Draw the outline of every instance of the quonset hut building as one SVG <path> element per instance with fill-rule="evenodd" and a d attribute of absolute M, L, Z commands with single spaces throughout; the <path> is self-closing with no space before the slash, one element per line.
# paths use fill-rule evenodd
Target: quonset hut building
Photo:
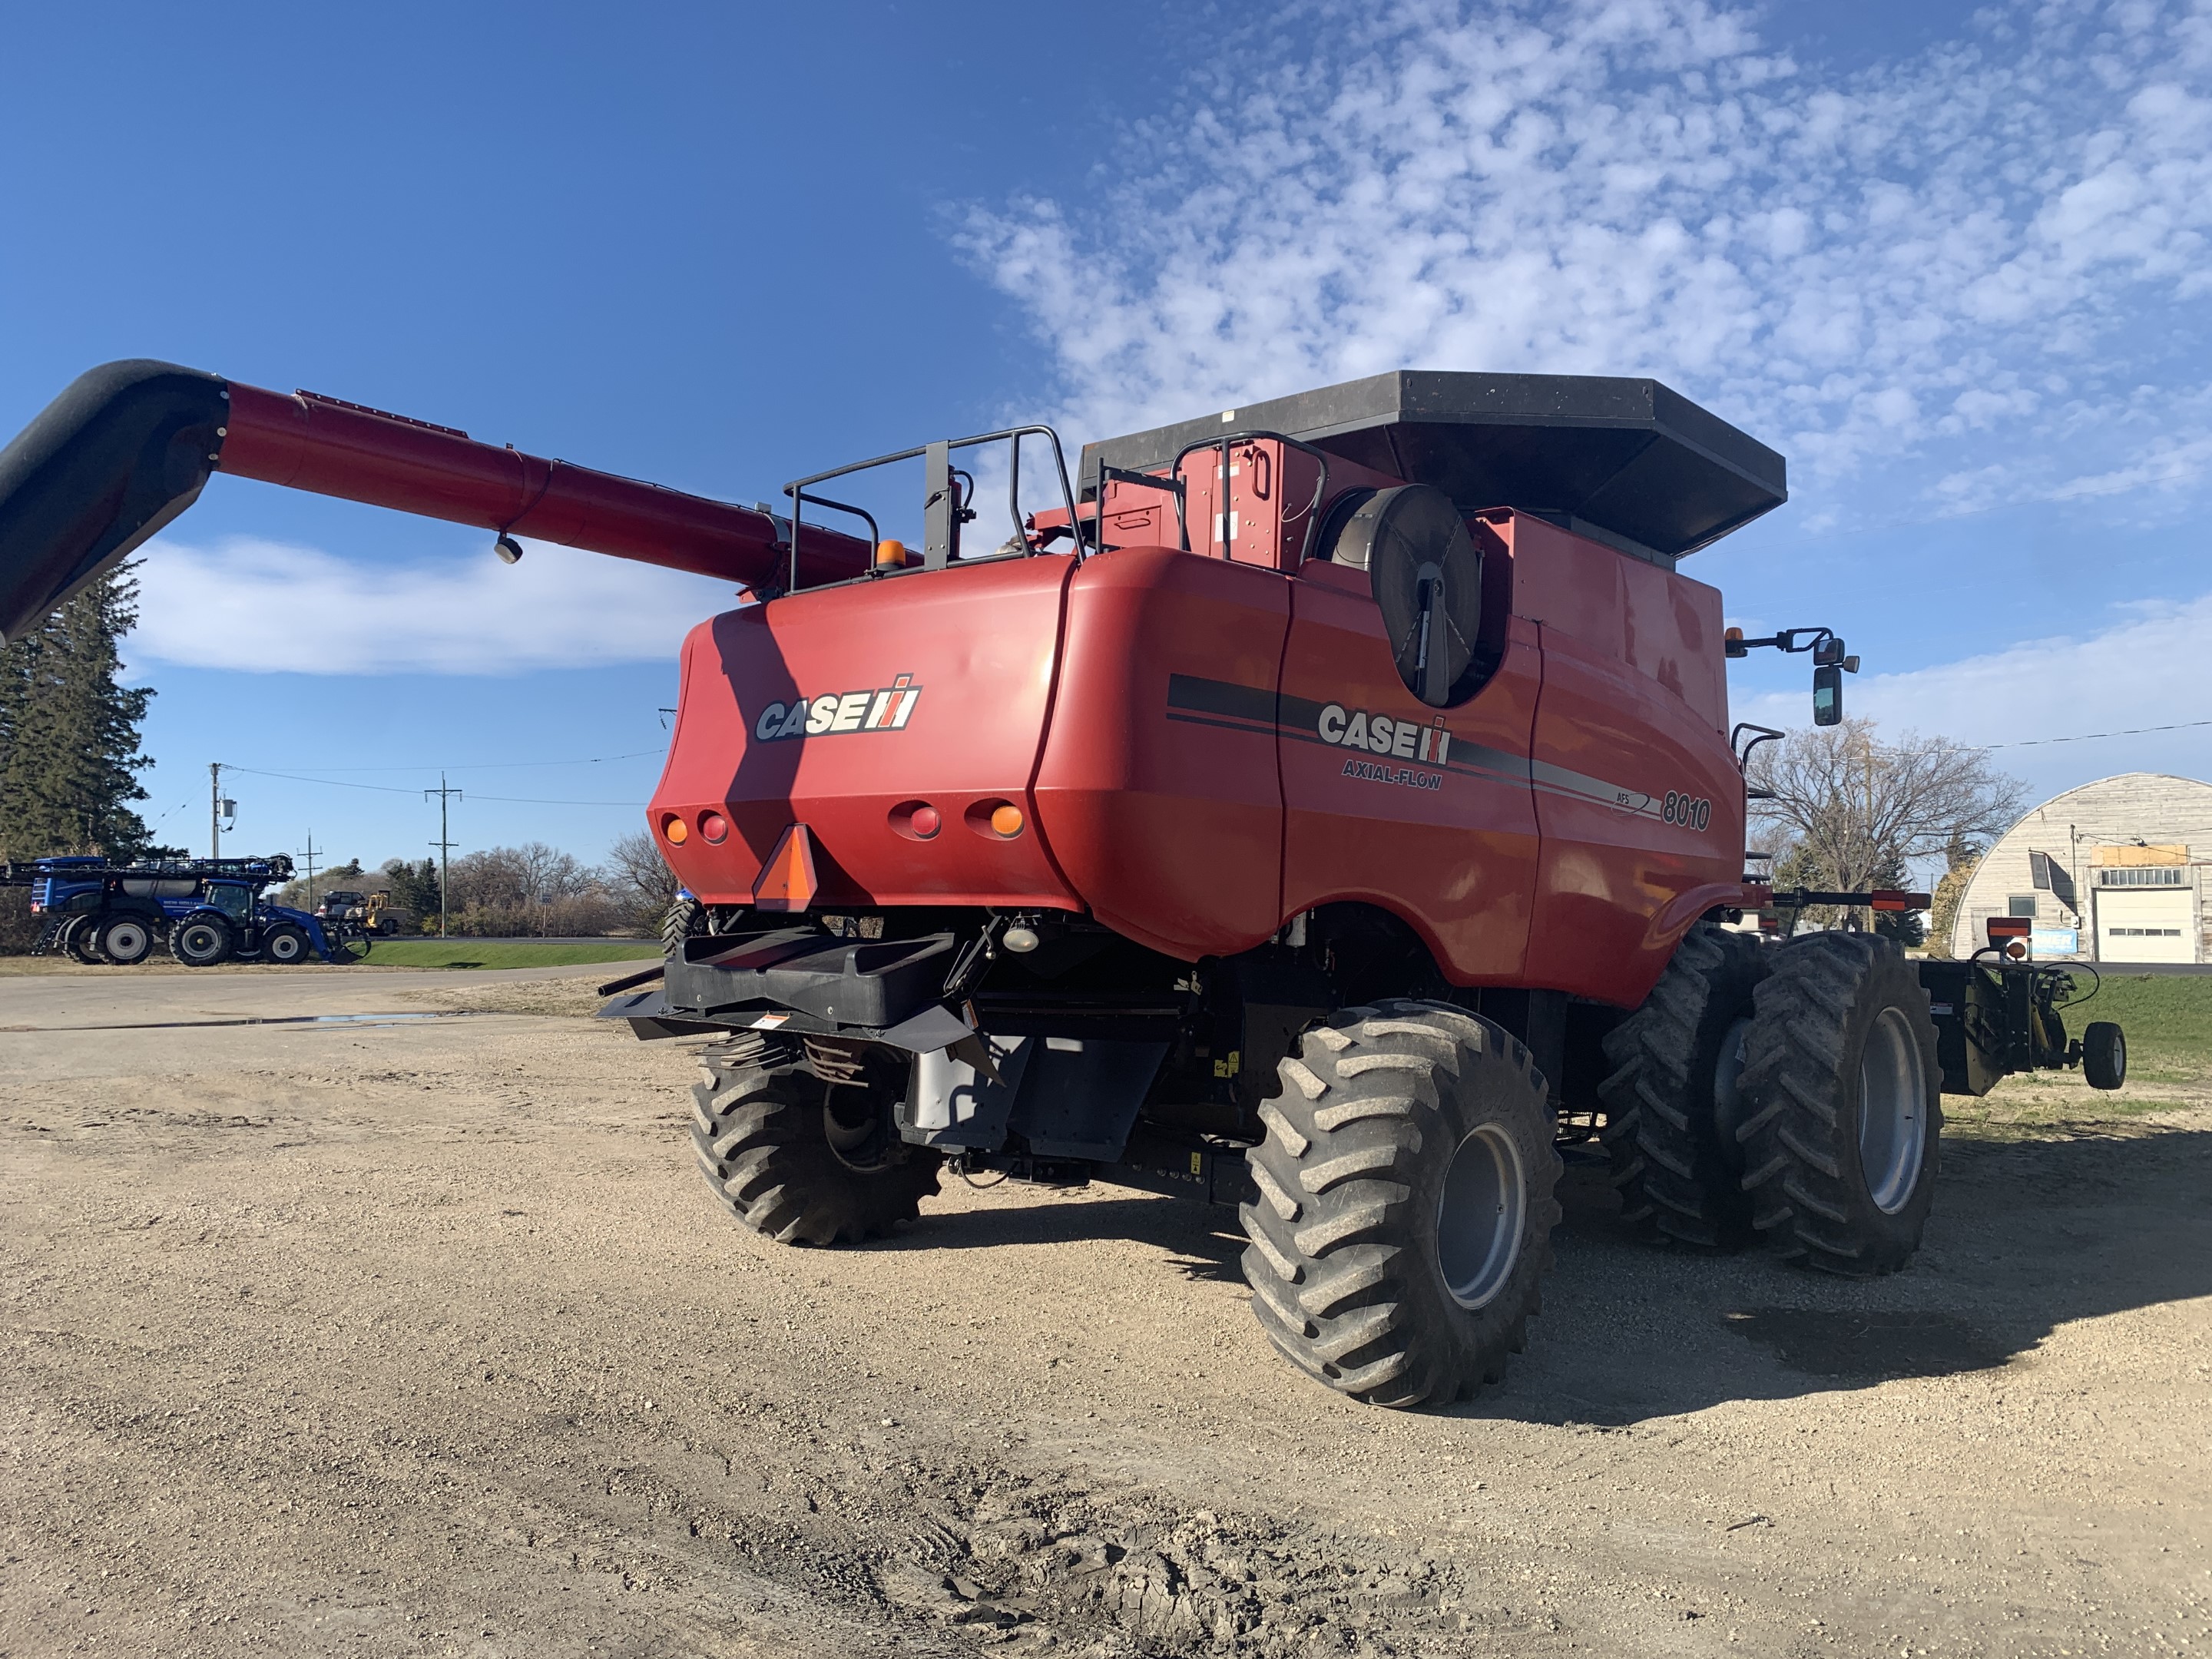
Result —
<path fill-rule="evenodd" d="M 1985 923 L 1992 915 L 2032 918 L 2033 956 L 2038 959 L 2075 958 L 2105 963 L 2186 963 L 2212 961 L 2212 908 L 2204 901 L 2206 866 L 2212 862 L 2212 784 L 2166 774 L 2131 773 L 2098 781 L 2061 793 L 2027 813 L 1990 848 L 1971 878 L 1954 921 L 1951 953 L 1962 957 L 1986 943 Z"/>

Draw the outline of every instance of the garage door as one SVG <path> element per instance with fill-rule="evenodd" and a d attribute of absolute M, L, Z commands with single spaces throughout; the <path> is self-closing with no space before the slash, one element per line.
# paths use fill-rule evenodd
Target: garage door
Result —
<path fill-rule="evenodd" d="M 2197 960 L 2193 892 L 2185 889 L 2128 891 L 2100 889 L 2096 894 L 2099 959 L 2106 963 L 2190 963 Z"/>

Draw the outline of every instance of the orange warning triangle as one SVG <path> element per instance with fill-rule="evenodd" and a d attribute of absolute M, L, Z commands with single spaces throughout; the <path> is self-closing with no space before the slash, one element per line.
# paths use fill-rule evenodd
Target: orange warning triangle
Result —
<path fill-rule="evenodd" d="M 805 824 L 794 823 L 787 828 L 762 868 L 752 890 L 754 906 L 763 911 L 803 912 L 809 908 L 818 889 L 811 835 Z"/>

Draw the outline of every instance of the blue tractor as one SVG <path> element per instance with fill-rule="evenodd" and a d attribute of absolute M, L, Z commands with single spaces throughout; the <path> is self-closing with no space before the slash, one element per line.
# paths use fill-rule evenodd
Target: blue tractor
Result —
<path fill-rule="evenodd" d="M 82 963 L 129 965 L 145 961 L 160 943 L 183 965 L 204 968 L 234 959 L 289 964 L 313 957 L 331 963 L 358 962 L 369 948 L 361 927 L 274 903 L 262 896 L 266 887 L 291 878 L 289 858 L 195 859 L 159 849 L 147 860 L 121 864 L 97 856 L 60 856 L 0 865 L 0 885 L 28 886 L 33 914 L 43 918 L 33 955 L 60 950 Z"/>

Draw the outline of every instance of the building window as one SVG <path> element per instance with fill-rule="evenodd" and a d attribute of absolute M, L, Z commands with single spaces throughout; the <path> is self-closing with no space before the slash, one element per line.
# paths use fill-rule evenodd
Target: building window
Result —
<path fill-rule="evenodd" d="M 2010 917 L 2033 919 L 2037 915 L 2037 900 L 2033 894 L 2023 895 L 2013 895 L 2008 897 L 2007 915 Z"/>
<path fill-rule="evenodd" d="M 2166 866 L 2104 867 L 2098 872 L 2098 884 L 2102 887 L 2178 886 L 2185 884 L 2185 871 L 2180 867 Z"/>

